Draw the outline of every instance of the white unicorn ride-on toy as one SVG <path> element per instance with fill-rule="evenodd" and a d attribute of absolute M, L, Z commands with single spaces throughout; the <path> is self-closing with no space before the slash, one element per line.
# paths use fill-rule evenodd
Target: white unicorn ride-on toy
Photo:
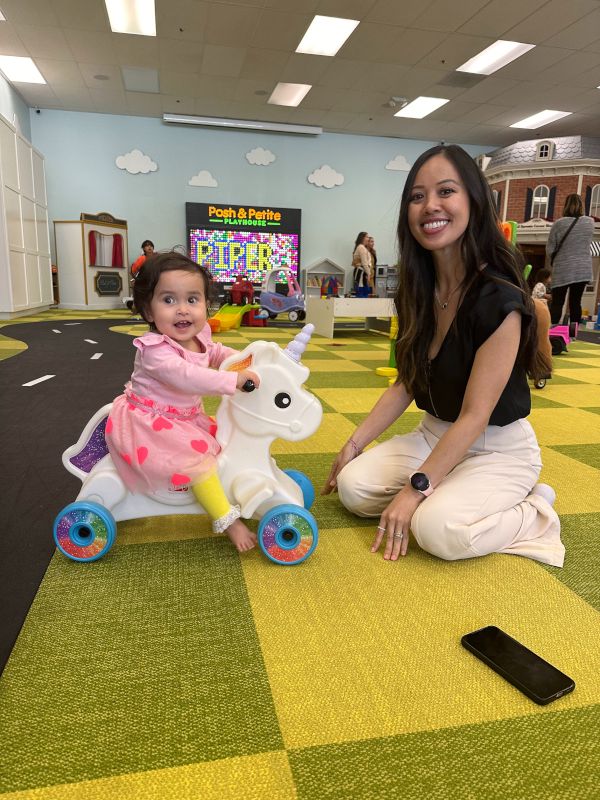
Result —
<path fill-rule="evenodd" d="M 318 399 L 303 387 L 310 370 L 300 361 L 314 328 L 310 323 L 283 349 L 273 342 L 255 341 L 239 353 L 229 357 L 220 365 L 222 370 L 251 369 L 261 377 L 257 391 L 239 392 L 222 398 L 216 416 L 216 437 L 222 449 L 217 458 L 219 476 L 230 502 L 240 506 L 242 518 L 259 519 L 258 542 L 264 553 L 277 564 L 296 564 L 308 558 L 318 543 L 318 527 L 309 509 L 315 497 L 311 481 L 299 471 L 280 471 L 270 453 L 270 445 L 277 437 L 290 441 L 300 441 L 314 434 L 321 423 L 322 409 Z M 77 443 L 63 452 L 63 465 L 83 481 L 82 488 L 75 502 L 65 507 L 57 516 L 54 526 L 55 543 L 61 552 L 75 561 L 94 561 L 108 552 L 116 537 L 116 521 L 169 514 L 204 514 L 189 487 L 177 487 L 178 491 L 162 491 L 147 495 L 129 493 L 119 476 L 107 448 L 104 433 L 111 404 L 102 407 L 87 424 Z"/>

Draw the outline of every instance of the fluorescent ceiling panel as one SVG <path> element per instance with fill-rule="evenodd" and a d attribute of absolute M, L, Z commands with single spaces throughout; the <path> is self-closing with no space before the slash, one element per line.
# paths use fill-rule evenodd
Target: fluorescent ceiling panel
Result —
<path fill-rule="evenodd" d="M 494 43 L 457 68 L 457 71 L 486 75 L 490 75 L 535 47 L 533 44 L 522 43 L 505 40 L 499 40 Z"/>
<path fill-rule="evenodd" d="M 156 36 L 155 0 L 105 0 L 106 7 L 112 32 L 150 36 Z"/>
<path fill-rule="evenodd" d="M 0 21 L 6 21 L 6 19 L 1 10 L 0 11 Z"/>
<path fill-rule="evenodd" d="M 277 123 L 258 121 L 211 117 L 206 117 L 165 113 L 163 116 L 163 121 L 168 123 L 187 124 L 191 124 L 203 126 L 208 126 L 265 131 L 274 131 L 290 133 L 318 135 L 324 131 L 321 127 L 295 124 Z"/>
<path fill-rule="evenodd" d="M 573 112 L 566 112 L 554 110 L 545 110 L 543 111 L 531 116 L 510 125 L 511 128 L 520 128 L 533 129 L 538 128 L 544 125 L 562 118 L 571 114 Z"/>
<path fill-rule="evenodd" d="M 359 24 L 358 20 L 316 15 L 310 25 L 296 50 L 297 53 L 327 56 L 335 56 L 344 43 Z"/>
<path fill-rule="evenodd" d="M 419 119 L 423 118 L 448 102 L 450 100 L 440 98 L 420 96 L 393 115 L 397 117 L 418 118 Z"/>
<path fill-rule="evenodd" d="M 160 93 L 158 71 L 154 69 L 131 67 L 121 67 L 125 87 L 128 91 L 132 91 L 152 93 Z"/>
<path fill-rule="evenodd" d="M 19 56 L 10 56 L 2 55 L 0 58 L 0 68 L 8 80 L 12 82 L 17 82 L 37 84 L 46 84 L 46 81 L 31 58 Z"/>
<path fill-rule="evenodd" d="M 298 106 L 313 86 L 305 84 L 287 83 L 279 82 L 276 86 L 269 98 L 268 103 L 283 106 Z"/>

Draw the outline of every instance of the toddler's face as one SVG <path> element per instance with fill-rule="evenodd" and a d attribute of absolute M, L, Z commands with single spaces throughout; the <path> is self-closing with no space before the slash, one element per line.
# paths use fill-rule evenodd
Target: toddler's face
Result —
<path fill-rule="evenodd" d="M 205 326 L 207 319 L 207 306 L 202 276 L 198 273 L 193 273 L 182 270 L 174 270 L 162 273 L 155 289 L 147 316 L 149 321 L 154 323 L 158 331 L 176 341 L 186 349 L 197 350 L 195 337 Z"/>

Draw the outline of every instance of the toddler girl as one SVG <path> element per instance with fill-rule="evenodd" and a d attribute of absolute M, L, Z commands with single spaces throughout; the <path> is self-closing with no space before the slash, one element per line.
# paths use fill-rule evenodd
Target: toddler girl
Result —
<path fill-rule="evenodd" d="M 237 351 L 212 341 L 210 328 L 207 322 L 207 304 L 212 278 L 207 270 L 179 252 L 166 252 L 149 256 L 136 275 L 134 286 L 134 305 L 150 327 L 149 332 L 134 340 L 137 349 L 132 376 L 123 394 L 114 401 L 106 426 L 106 441 L 117 471 L 130 491 L 150 494 L 157 491 L 181 492 L 190 487 L 198 501 L 213 520 L 213 530 L 227 533 L 239 552 L 255 547 L 256 537 L 241 520 L 239 507 L 230 505 L 217 475 L 216 456 L 221 449 L 214 436 L 214 423 L 204 412 L 201 395 L 231 395 L 251 380 L 257 388 L 260 378 L 252 371 L 217 371 L 223 360 Z"/>

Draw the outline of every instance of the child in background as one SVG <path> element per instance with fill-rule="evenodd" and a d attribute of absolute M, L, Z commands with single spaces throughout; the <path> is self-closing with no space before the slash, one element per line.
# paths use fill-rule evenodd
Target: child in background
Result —
<path fill-rule="evenodd" d="M 209 271 L 180 253 L 168 252 L 149 256 L 138 270 L 134 286 L 134 303 L 151 330 L 133 341 L 137 349 L 132 376 L 123 393 L 113 403 L 106 427 L 106 441 L 117 470 L 128 489 L 134 492 L 181 491 L 190 486 L 196 498 L 213 520 L 213 531 L 226 532 L 240 553 L 255 547 L 256 537 L 241 520 L 239 507 L 230 505 L 217 474 L 216 457 L 221 448 L 214 437 L 214 423 L 204 412 L 201 395 L 233 395 L 236 390 L 258 388 L 260 381 L 256 374 L 248 370 L 218 371 L 219 364 L 237 351 L 212 341 L 210 328 L 207 323 L 207 303 L 212 280 Z"/>
<path fill-rule="evenodd" d="M 144 254 L 140 256 L 133 263 L 131 267 L 131 272 L 134 277 L 146 259 L 148 257 L 154 253 L 154 243 L 150 240 L 144 240 L 141 245 L 141 248 Z"/>
<path fill-rule="evenodd" d="M 539 270 L 536 276 L 537 281 L 532 291 L 532 298 L 537 299 L 544 300 L 548 302 L 550 301 L 552 296 L 550 292 L 551 280 L 551 270 L 544 268 Z"/>

